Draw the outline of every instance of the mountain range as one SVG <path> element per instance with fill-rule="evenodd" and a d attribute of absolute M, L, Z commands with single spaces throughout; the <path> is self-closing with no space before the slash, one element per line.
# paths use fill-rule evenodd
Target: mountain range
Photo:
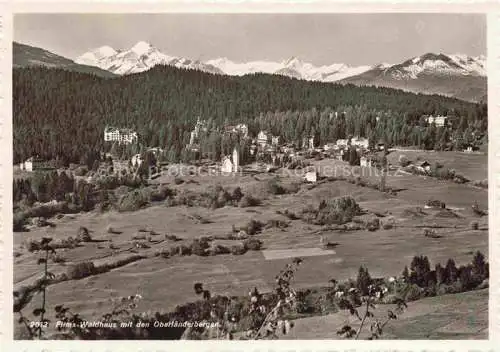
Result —
<path fill-rule="evenodd" d="M 373 86 L 393 88 L 417 93 L 442 95 L 475 102 L 486 100 L 487 94 L 487 73 L 485 56 L 473 57 L 459 54 L 451 55 L 427 53 L 396 64 L 383 63 L 374 65 L 352 66 L 340 63 L 318 66 L 303 61 L 295 57 L 281 62 L 265 61 L 253 61 L 242 63 L 234 62 L 227 58 L 220 58 L 203 61 L 167 55 L 151 44 L 141 41 L 128 50 L 118 50 L 108 46 L 103 46 L 85 53 L 72 61 L 38 48 L 29 47 L 25 45 L 14 43 L 14 64 L 22 67 L 25 60 L 16 60 L 16 50 L 24 53 L 19 58 L 29 57 L 29 64 L 37 63 L 48 66 L 58 66 L 60 61 L 68 69 L 90 70 L 90 66 L 115 75 L 123 75 L 144 72 L 157 65 L 167 65 L 185 69 L 195 69 L 210 73 L 237 76 L 255 73 L 276 74 L 309 81 L 332 82 L 362 86 Z M 103 72 L 93 72 L 99 75 Z M 41 56 L 37 57 L 37 50 Z"/>

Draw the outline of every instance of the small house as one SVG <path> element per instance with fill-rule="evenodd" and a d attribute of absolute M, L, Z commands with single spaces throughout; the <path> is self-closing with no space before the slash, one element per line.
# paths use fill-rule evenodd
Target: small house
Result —
<path fill-rule="evenodd" d="M 258 134 L 257 139 L 257 143 L 263 147 L 267 145 L 268 141 L 268 135 L 266 131 L 262 131 L 262 129 Z"/>
<path fill-rule="evenodd" d="M 276 146 L 279 145 L 279 141 L 280 137 L 278 136 L 272 136 L 271 141 L 272 144 Z"/>
<path fill-rule="evenodd" d="M 443 116 L 437 115 L 439 116 L 434 116 L 430 115 L 432 116 L 428 116 L 425 118 L 427 123 L 430 125 L 434 123 L 436 126 L 437 127 L 441 127 L 445 126 L 447 118 L 447 116 Z"/>
<path fill-rule="evenodd" d="M 336 141 L 336 145 L 340 148 L 344 148 L 348 146 L 348 140 L 346 139 L 339 139 Z"/>
<path fill-rule="evenodd" d="M 364 149 L 368 149 L 369 144 L 369 140 L 366 138 L 354 137 L 352 138 L 351 139 L 351 144 L 352 146 Z"/>
<path fill-rule="evenodd" d="M 22 166 L 21 169 L 29 172 L 32 172 L 37 170 L 53 168 L 49 164 L 39 157 L 30 157 L 23 163 L 20 164 L 24 166 Z"/>
<path fill-rule="evenodd" d="M 226 173 L 232 173 L 233 169 L 233 164 L 228 156 L 225 156 L 222 161 L 221 172 Z"/>
<path fill-rule="evenodd" d="M 318 175 L 317 171 L 310 171 L 305 174 L 304 178 L 306 181 L 307 182 L 313 183 L 317 182 L 317 179 Z"/>

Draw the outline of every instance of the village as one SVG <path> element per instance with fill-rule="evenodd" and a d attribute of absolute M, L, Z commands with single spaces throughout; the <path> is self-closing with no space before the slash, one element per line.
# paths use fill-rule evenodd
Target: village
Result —
<path fill-rule="evenodd" d="M 291 143 L 283 140 L 282 136 L 275 135 L 265 130 L 260 130 L 254 138 L 250 137 L 248 125 L 241 123 L 234 125 L 227 125 L 215 131 L 221 135 L 229 136 L 237 141 L 244 141 L 249 147 L 246 151 L 249 155 L 242 155 L 243 151 L 238 146 L 232 147 L 232 153 L 222 156 L 219 161 L 208 160 L 194 160 L 193 164 L 206 166 L 214 174 L 234 175 L 249 171 L 272 172 L 279 168 L 298 169 L 303 169 L 309 164 L 304 160 L 309 159 L 321 160 L 330 159 L 347 162 L 353 166 L 360 166 L 366 168 L 382 168 L 381 155 L 396 150 L 401 151 L 413 149 L 399 148 L 387 145 L 383 140 L 370 143 L 368 138 L 357 136 L 336 140 L 320 146 L 318 142 L 313 135 L 304 137 L 300 143 Z M 102 160 L 112 160 L 113 173 L 137 173 L 145 161 L 149 163 L 146 167 L 147 175 L 152 179 L 160 176 L 162 171 L 168 170 L 169 163 L 164 160 L 166 150 L 160 147 L 142 147 L 143 153 L 136 153 L 127 158 L 115 153 L 110 152 L 102 153 Z M 140 137 L 134 129 L 106 126 L 103 135 L 104 142 L 123 147 L 135 146 L 140 143 Z M 194 156 L 199 155 L 201 137 L 211 132 L 207 126 L 207 121 L 198 118 L 190 134 L 189 143 L 184 147 Z M 36 156 L 33 156 L 19 164 L 19 170 L 27 172 L 40 171 L 49 171 L 55 169 L 53 163 Z M 424 116 L 428 126 L 433 124 L 438 128 L 450 128 L 447 116 Z M 415 173 L 425 175 L 430 172 L 430 162 L 422 160 L 415 165 L 410 165 Z M 309 167 L 302 177 L 309 182 L 317 182 L 318 172 Z M 462 152 L 467 153 L 475 152 L 475 146 L 470 145 Z M 386 165 L 390 169 L 394 169 L 394 165 Z M 243 158 L 247 163 L 242 163 Z"/>

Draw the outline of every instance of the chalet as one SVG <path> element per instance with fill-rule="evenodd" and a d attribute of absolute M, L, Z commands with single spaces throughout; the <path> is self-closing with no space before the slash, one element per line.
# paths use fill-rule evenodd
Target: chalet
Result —
<path fill-rule="evenodd" d="M 340 148 L 346 148 L 348 146 L 349 142 L 347 139 L 339 139 L 336 141 L 336 145 Z"/>
<path fill-rule="evenodd" d="M 442 115 L 435 116 L 431 116 L 433 115 L 425 117 L 426 121 L 429 125 L 434 123 L 436 126 L 437 127 L 441 127 L 445 126 L 447 118 L 447 116 L 440 116 Z"/>
<path fill-rule="evenodd" d="M 248 126 L 245 124 L 240 124 L 236 125 L 224 126 L 224 132 L 228 134 L 236 134 L 240 135 L 244 138 L 247 138 L 248 136 Z"/>
<path fill-rule="evenodd" d="M 257 142 L 260 146 L 264 147 L 267 145 L 269 138 L 268 134 L 266 131 L 262 131 L 262 129 L 258 134 L 257 138 Z"/>
<path fill-rule="evenodd" d="M 47 163 L 42 159 L 38 157 L 29 157 L 25 162 L 20 164 L 21 171 L 22 170 L 24 170 L 30 172 L 43 169 L 47 167 Z"/>
<path fill-rule="evenodd" d="M 231 173 L 233 170 L 233 164 L 228 156 L 225 156 L 222 161 L 221 171 L 224 173 Z"/>
<path fill-rule="evenodd" d="M 318 175 L 317 171 L 310 171 L 306 173 L 304 177 L 305 181 L 308 182 L 314 183 L 318 181 L 317 180 Z"/>
<path fill-rule="evenodd" d="M 104 131 L 104 141 L 109 142 L 117 142 L 120 144 L 127 144 L 136 143 L 138 139 L 137 132 L 127 128 L 121 128 L 111 127 L 107 126 Z"/>
<path fill-rule="evenodd" d="M 336 149 L 336 144 L 332 143 L 328 143 L 323 146 L 323 150 L 325 151 L 334 150 Z"/>
<path fill-rule="evenodd" d="M 238 150 L 234 147 L 232 155 L 232 161 L 229 156 L 225 156 L 222 161 L 221 170 L 221 172 L 226 173 L 236 173 L 239 169 L 239 154 Z"/>
<path fill-rule="evenodd" d="M 368 139 L 366 138 L 354 137 L 352 138 L 351 139 L 351 145 L 356 147 L 364 149 L 368 149 L 369 143 Z"/>

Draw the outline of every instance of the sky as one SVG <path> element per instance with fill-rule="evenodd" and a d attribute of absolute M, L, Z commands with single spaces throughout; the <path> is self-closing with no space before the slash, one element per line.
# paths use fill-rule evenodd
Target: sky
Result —
<path fill-rule="evenodd" d="M 481 14 L 399 14 L 17 14 L 14 19 L 14 40 L 20 43 L 40 47 L 73 60 L 87 51 L 106 45 L 119 49 L 129 49 L 139 41 L 146 41 L 168 55 L 203 60 L 225 57 L 236 62 L 259 60 L 281 61 L 294 57 L 316 65 L 343 63 L 353 66 L 386 63 L 394 64 L 428 52 L 450 54 L 460 53 L 474 56 L 486 54 L 486 16 Z"/>

